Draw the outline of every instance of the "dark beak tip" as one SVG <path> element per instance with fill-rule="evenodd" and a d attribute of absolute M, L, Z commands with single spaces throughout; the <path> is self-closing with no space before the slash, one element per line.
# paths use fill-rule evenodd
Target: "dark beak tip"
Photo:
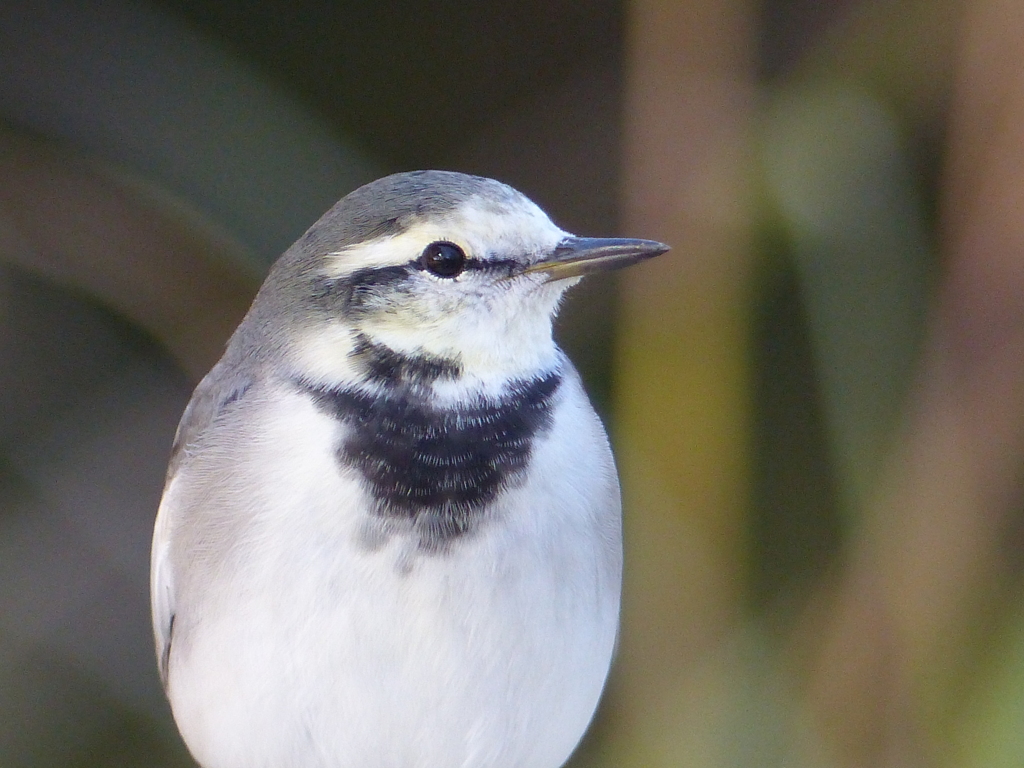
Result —
<path fill-rule="evenodd" d="M 554 280 L 585 275 L 597 272 L 621 269 L 661 255 L 670 250 L 670 246 L 658 241 L 634 238 L 589 238 L 570 236 L 561 242 L 549 257 L 526 268 L 525 272 L 545 272 Z"/>
<path fill-rule="evenodd" d="M 641 239 L 624 239 L 617 241 L 620 245 L 618 247 L 622 255 L 624 266 L 635 264 L 655 258 L 664 254 L 671 250 L 671 246 L 660 241 Z"/>
<path fill-rule="evenodd" d="M 648 249 L 649 258 L 653 258 L 664 254 L 671 250 L 671 246 L 658 241 L 646 241 L 648 244 Z"/>

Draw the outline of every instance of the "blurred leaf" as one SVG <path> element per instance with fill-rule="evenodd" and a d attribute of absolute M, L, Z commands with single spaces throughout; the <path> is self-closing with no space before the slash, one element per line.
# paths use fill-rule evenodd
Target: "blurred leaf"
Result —
<path fill-rule="evenodd" d="M 840 485 L 841 502 L 846 513 L 859 509 L 875 480 L 911 380 L 921 340 L 929 281 L 930 252 L 921 203 L 896 121 L 869 92 L 837 82 L 822 81 L 782 91 L 770 106 L 764 128 L 762 155 L 767 191 L 789 236 L 809 322 Z"/>
<path fill-rule="evenodd" d="M 1001 636 L 991 643 L 989 659 L 975 679 L 973 696 L 966 706 L 955 735 L 956 747 L 946 765 L 968 768 L 1018 768 L 1024 764 L 1024 605 L 1020 604 L 1024 595 L 1016 594 L 1017 609 L 1007 622 Z"/>

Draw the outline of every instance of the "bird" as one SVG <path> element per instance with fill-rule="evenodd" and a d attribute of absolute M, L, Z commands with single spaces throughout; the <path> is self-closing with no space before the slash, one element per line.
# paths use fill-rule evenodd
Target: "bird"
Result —
<path fill-rule="evenodd" d="M 197 386 L 177 428 L 153 537 L 150 584 L 158 667 L 175 722 L 194 759 L 204 768 L 557 768 L 569 758 L 592 719 L 608 674 L 618 636 L 623 561 L 620 486 L 607 435 L 572 364 L 553 339 L 552 323 L 565 290 L 590 273 L 624 267 L 665 253 L 669 247 L 655 240 L 577 237 L 560 228 L 531 199 L 500 181 L 446 170 L 395 173 L 360 187 L 337 202 L 276 261 L 218 362 Z"/>

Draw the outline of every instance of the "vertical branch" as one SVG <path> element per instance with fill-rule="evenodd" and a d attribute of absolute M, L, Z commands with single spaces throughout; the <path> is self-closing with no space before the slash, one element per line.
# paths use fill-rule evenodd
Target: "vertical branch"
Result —
<path fill-rule="evenodd" d="M 1010 0 L 985 0 L 967 6 L 956 72 L 941 214 L 946 270 L 931 325 L 925 357 L 907 417 L 903 439 L 889 462 L 887 477 L 872 503 L 841 588 L 813 681 L 815 707 L 842 765 L 904 766 L 937 764 L 947 744 L 946 728 L 960 701 L 986 617 L 993 609 L 1010 573 L 1008 538 L 1013 512 L 1019 507 L 1021 472 L 1024 461 L 1024 202 L 1024 78 L 1020 44 L 1024 30 L 1024 7 Z"/>
<path fill-rule="evenodd" d="M 751 5 L 743 0 L 703 2 L 637 0 L 629 5 L 625 131 L 624 232 L 665 241 L 674 248 L 668 255 L 623 277 L 618 334 L 615 387 L 616 439 L 623 483 L 627 554 L 624 623 L 608 726 L 615 741 L 610 764 L 675 764 L 683 753 L 708 755 L 701 739 L 722 738 L 710 721 L 724 714 L 711 703 L 725 685 L 718 672 L 708 670 L 708 659 L 740 613 L 745 575 L 745 513 L 747 506 L 748 347 L 747 304 L 749 245 L 750 122 L 753 91 L 753 22 Z"/>

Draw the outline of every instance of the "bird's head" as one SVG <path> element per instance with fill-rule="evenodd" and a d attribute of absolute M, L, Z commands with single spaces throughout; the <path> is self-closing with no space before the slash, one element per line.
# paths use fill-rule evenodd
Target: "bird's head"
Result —
<path fill-rule="evenodd" d="M 367 366 L 385 366 L 380 375 L 454 371 L 484 381 L 525 377 L 553 365 L 558 353 L 552 338 L 552 320 L 563 292 L 589 272 L 625 266 L 667 251 L 667 246 L 647 240 L 578 238 L 557 227 L 537 205 L 509 186 L 493 180 L 451 172 L 423 171 L 392 175 L 363 186 L 342 199 L 303 235 L 274 266 L 236 338 L 251 352 L 285 359 L 290 368 L 312 382 L 329 386 L 368 378 Z"/>

